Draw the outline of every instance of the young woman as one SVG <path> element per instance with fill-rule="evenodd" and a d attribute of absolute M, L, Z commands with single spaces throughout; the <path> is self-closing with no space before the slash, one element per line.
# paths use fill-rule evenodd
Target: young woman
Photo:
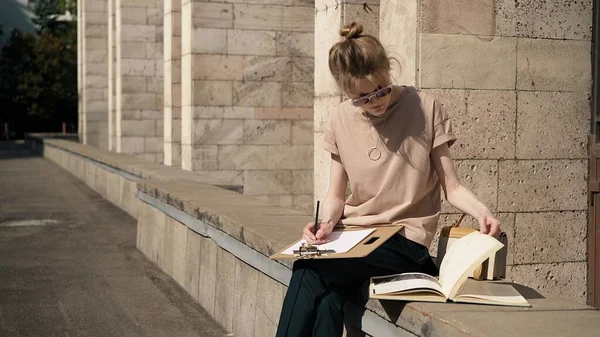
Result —
<path fill-rule="evenodd" d="M 323 215 L 317 231 L 313 235 L 314 223 L 310 223 L 303 229 L 303 238 L 314 244 L 324 243 L 336 224 L 363 226 L 398 224 L 404 226 L 402 230 L 366 257 L 357 259 L 299 260 L 294 264 L 292 277 L 284 302 L 276 337 L 299 337 L 303 336 L 332 337 L 342 336 L 344 316 L 343 310 L 345 299 L 357 291 L 370 277 L 407 272 L 420 272 L 436 275 L 438 271 L 427 250 L 436 232 L 441 206 L 441 188 L 449 204 L 479 220 L 481 233 L 500 234 L 500 224 L 487 208 L 468 190 L 460 184 L 455 172 L 449 150 L 456 138 L 452 131 L 450 120 L 440 103 L 431 96 L 413 87 L 391 85 L 390 60 L 380 42 L 370 35 L 362 35 L 362 25 L 353 22 L 341 31 L 342 40 L 329 50 L 329 69 L 348 99 L 331 112 L 323 141 L 323 149 L 331 153 L 330 183 L 328 192 L 323 204 Z M 346 186 L 349 181 L 352 194 L 344 202 Z"/>

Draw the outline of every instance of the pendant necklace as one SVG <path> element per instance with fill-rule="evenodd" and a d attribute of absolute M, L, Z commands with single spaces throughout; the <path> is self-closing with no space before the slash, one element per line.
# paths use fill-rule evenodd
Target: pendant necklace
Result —
<path fill-rule="evenodd" d="M 375 146 L 371 147 L 368 152 L 368 156 L 372 161 L 376 161 L 380 159 L 382 155 L 382 151 L 378 148 L 378 146 L 381 136 L 379 132 L 377 132 L 377 139 Z M 387 121 L 387 118 L 383 123 L 381 129 L 382 131 Z M 371 139 L 370 135 L 371 133 L 371 128 L 369 128 L 369 139 Z M 373 128 L 377 131 L 377 129 L 373 123 Z"/>

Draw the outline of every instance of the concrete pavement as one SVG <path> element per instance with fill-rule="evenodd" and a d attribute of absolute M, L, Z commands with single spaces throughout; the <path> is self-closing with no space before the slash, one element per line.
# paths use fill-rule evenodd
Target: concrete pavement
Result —
<path fill-rule="evenodd" d="M 54 164 L 39 157 L 31 157 L 24 147 L 0 143 L 0 336 L 195 336 L 212 337 L 227 335 L 192 298 L 176 283 L 152 264 L 135 248 L 136 226 L 135 220 L 100 197 L 83 183 Z"/>

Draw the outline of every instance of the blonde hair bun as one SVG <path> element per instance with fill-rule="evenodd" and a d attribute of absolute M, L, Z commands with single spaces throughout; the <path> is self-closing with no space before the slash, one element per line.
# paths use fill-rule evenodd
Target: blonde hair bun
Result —
<path fill-rule="evenodd" d="M 344 28 L 340 31 L 340 35 L 346 39 L 347 40 L 348 40 L 359 37 L 363 31 L 363 27 L 360 23 L 353 22 L 348 25 L 344 26 Z"/>

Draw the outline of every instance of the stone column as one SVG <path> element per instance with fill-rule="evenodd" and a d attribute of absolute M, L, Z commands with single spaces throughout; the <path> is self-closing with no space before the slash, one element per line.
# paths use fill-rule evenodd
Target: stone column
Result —
<path fill-rule="evenodd" d="M 80 47 L 79 89 L 80 99 L 80 130 L 82 143 L 108 149 L 108 82 L 107 45 L 108 41 L 107 24 L 107 2 L 99 0 L 80 1 L 79 16 L 79 29 Z"/>
<path fill-rule="evenodd" d="M 176 167 L 181 167 L 181 0 L 165 0 L 164 5 L 164 95 L 164 164 Z"/>
<path fill-rule="evenodd" d="M 364 33 L 379 36 L 379 1 L 349 1 L 341 3 L 335 0 L 315 0 L 316 9 L 315 26 L 315 70 L 314 133 L 314 196 L 315 202 L 324 198 L 328 188 L 329 182 L 330 154 L 322 149 L 322 142 L 324 130 L 330 113 L 344 98 L 330 72 L 328 64 L 328 53 L 333 44 L 340 41 L 339 29 L 355 20 L 364 26 Z"/>
<path fill-rule="evenodd" d="M 418 24 L 419 2 L 416 0 L 381 0 L 381 6 L 380 10 L 381 16 L 379 22 L 380 40 L 388 52 L 390 56 L 395 57 L 400 64 L 393 62 L 392 66 L 392 78 L 395 83 L 401 85 L 417 85 L 418 51 L 417 45 L 418 37 Z"/>
<path fill-rule="evenodd" d="M 108 65 L 108 138 L 108 148 L 111 152 L 116 150 L 116 115 L 115 117 L 116 109 L 115 95 L 116 89 L 116 66 L 115 68 L 116 60 L 116 29 L 115 24 L 116 17 L 115 12 L 116 0 L 108 0 Z"/>
<path fill-rule="evenodd" d="M 116 52 L 117 56 L 116 65 L 116 152 L 126 153 L 155 162 L 161 162 L 163 158 L 163 82 L 162 75 L 163 71 L 162 40 L 163 3 L 159 0 L 117 0 L 116 11 Z"/>

